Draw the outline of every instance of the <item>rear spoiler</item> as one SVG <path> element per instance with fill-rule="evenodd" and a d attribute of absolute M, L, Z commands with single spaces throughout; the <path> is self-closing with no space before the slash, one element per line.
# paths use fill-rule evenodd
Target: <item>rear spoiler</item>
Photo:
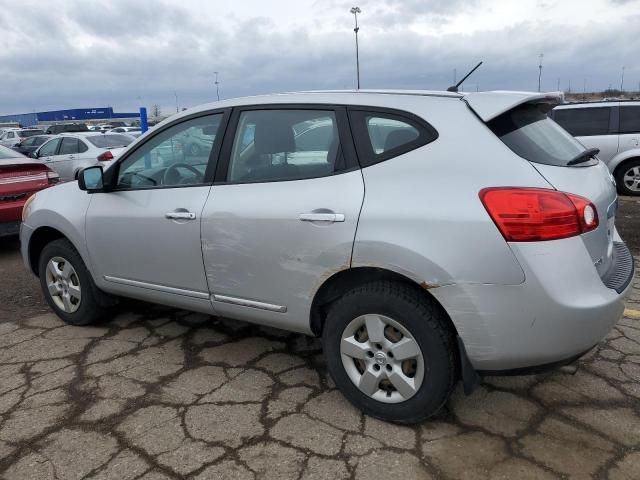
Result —
<path fill-rule="evenodd" d="M 548 104 L 550 109 L 564 101 L 564 96 L 563 92 L 552 92 L 542 93 L 507 91 L 489 91 L 485 92 L 472 92 L 464 95 L 463 100 L 485 123 L 512 109 L 525 103 L 540 104 Z"/>

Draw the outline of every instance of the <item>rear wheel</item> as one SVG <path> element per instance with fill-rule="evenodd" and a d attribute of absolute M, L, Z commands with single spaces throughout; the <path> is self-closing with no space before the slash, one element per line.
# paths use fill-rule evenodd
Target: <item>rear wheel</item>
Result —
<path fill-rule="evenodd" d="M 626 162 L 616 170 L 616 182 L 620 193 L 626 195 L 640 196 L 640 159 L 633 159 Z"/>
<path fill-rule="evenodd" d="M 99 303 L 98 298 L 105 295 L 97 289 L 82 259 L 70 242 L 65 239 L 58 239 L 46 245 L 41 253 L 39 263 L 39 275 L 42 289 L 47 302 L 59 317 L 67 323 L 73 325 L 88 325 L 96 322 L 102 318 L 105 312 Z"/>
<path fill-rule="evenodd" d="M 455 348 L 452 334 L 447 327 L 443 312 L 431 301 L 410 285 L 388 282 L 376 282 L 358 287 L 346 294 L 331 307 L 323 331 L 323 346 L 329 371 L 338 387 L 353 404 L 371 416 L 398 423 L 415 423 L 434 415 L 444 404 L 449 397 L 455 381 Z"/>

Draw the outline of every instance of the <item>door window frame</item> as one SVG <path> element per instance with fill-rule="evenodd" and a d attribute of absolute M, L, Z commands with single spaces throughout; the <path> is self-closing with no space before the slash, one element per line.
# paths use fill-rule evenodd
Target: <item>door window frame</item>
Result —
<path fill-rule="evenodd" d="M 360 168 L 347 115 L 347 109 L 346 105 L 302 103 L 279 103 L 275 104 L 266 103 L 262 104 L 243 105 L 233 108 L 227 131 L 224 140 L 214 178 L 213 185 L 231 185 L 236 184 L 249 185 L 257 183 L 271 183 L 280 182 L 303 181 L 315 178 L 324 178 L 352 171 Z M 334 165 L 334 171 L 329 175 L 322 175 L 315 177 L 309 177 L 290 179 L 283 179 L 248 181 L 227 181 L 228 174 L 235 137 L 239 126 L 240 117 L 243 112 L 256 111 L 267 111 L 270 110 L 326 111 L 334 113 L 340 143 Z M 343 161 L 343 168 L 338 167 L 341 157 Z"/>
<path fill-rule="evenodd" d="M 116 162 L 113 167 L 108 169 L 104 172 L 105 182 L 106 185 L 114 185 L 107 191 L 121 191 L 158 190 L 178 188 L 185 188 L 201 186 L 211 186 L 217 166 L 220 162 L 220 152 L 228 129 L 232 108 L 219 108 L 195 113 L 185 116 L 159 127 L 156 127 L 144 137 L 144 141 L 138 143 L 124 153 Z M 144 186 L 129 188 L 118 188 L 116 183 L 118 178 L 121 164 L 159 135 L 171 128 L 188 121 L 200 118 L 220 114 L 222 115 L 218 133 L 217 133 L 209 158 L 202 183 L 195 185 L 191 184 L 179 185 Z"/>

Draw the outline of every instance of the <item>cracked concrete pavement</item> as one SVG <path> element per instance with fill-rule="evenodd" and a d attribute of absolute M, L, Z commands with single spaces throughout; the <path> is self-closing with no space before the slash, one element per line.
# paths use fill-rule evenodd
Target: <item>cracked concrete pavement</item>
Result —
<path fill-rule="evenodd" d="M 640 277 L 636 277 L 626 316 L 600 345 L 580 360 L 574 373 L 570 368 L 534 376 L 486 378 L 474 394 L 466 398 L 459 388 L 437 419 L 412 427 L 401 427 L 366 417 L 346 402 L 327 375 L 318 341 L 301 335 L 139 303 L 126 304 L 113 319 L 96 327 L 69 327 L 43 308 L 35 291 L 30 299 L 16 298 L 0 307 L 5 312 L 0 317 L 0 479 L 165 479 L 174 478 L 217 479 L 355 479 L 387 478 L 504 479 L 602 478 L 614 479 L 640 479 Z M 0 256 L 1 266 L 10 262 Z"/>

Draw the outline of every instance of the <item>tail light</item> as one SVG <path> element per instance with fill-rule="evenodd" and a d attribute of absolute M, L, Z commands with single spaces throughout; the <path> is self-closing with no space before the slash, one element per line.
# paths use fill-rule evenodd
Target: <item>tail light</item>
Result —
<path fill-rule="evenodd" d="M 54 185 L 58 183 L 59 183 L 60 179 L 58 173 L 51 171 L 47 171 L 46 174 L 49 186 L 50 185 Z"/>
<path fill-rule="evenodd" d="M 507 241 L 518 242 L 544 241 L 571 237 L 597 229 L 599 223 L 596 208 L 588 199 L 575 195 L 554 190 L 533 188 L 498 187 L 482 189 L 479 194 L 480 199 L 499 230 Z"/>
<path fill-rule="evenodd" d="M 97 160 L 100 161 L 109 161 L 114 159 L 114 157 L 111 151 L 106 151 L 97 157 Z"/>

